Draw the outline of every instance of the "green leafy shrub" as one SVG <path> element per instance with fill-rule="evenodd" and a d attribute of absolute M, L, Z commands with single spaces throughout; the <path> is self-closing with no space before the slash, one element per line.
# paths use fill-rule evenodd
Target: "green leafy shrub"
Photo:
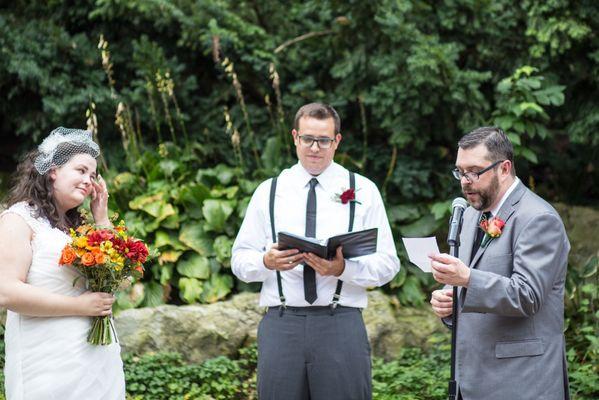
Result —
<path fill-rule="evenodd" d="M 406 348 L 402 349 L 397 359 L 387 362 L 381 359 L 373 359 L 373 398 L 379 400 L 441 399 L 445 399 L 447 395 L 447 383 L 449 379 L 449 360 L 450 350 L 447 338 L 445 336 L 431 338 L 434 343 L 429 353 L 417 348 Z"/>
<path fill-rule="evenodd" d="M 157 354 L 148 354 L 140 357 L 124 356 L 125 372 L 125 377 L 127 385 L 127 392 L 132 396 L 140 396 L 147 399 L 164 400 L 182 398 L 184 394 L 191 390 L 193 383 L 197 382 L 200 368 L 198 365 L 186 365 L 183 361 L 181 355 L 172 353 L 161 353 Z"/>
<path fill-rule="evenodd" d="M 212 168 L 201 168 L 197 155 L 197 149 L 192 146 L 183 148 L 171 143 L 162 143 L 156 151 L 146 150 L 132 173 L 126 172 L 114 175 L 109 178 L 112 187 L 111 206 L 120 212 L 132 231 L 143 237 L 153 247 L 160 251 L 160 256 L 147 270 L 140 295 L 134 297 L 136 286 L 119 295 L 118 307 L 153 306 L 161 303 L 170 298 L 171 303 L 212 303 L 224 298 L 234 289 L 235 281 L 230 270 L 231 249 L 236 232 L 241 223 L 249 198 L 259 182 L 244 178 L 241 169 L 220 164 Z"/>
<path fill-rule="evenodd" d="M 583 265 L 569 265 L 566 283 L 566 291 L 565 302 L 567 358 L 569 363 L 570 383 L 571 391 L 574 398 L 589 399 L 599 398 L 599 275 L 598 271 L 599 263 L 599 254 L 591 257 Z"/>
<path fill-rule="evenodd" d="M 208 360 L 201 365 L 185 364 L 180 354 L 166 353 L 148 354 L 140 357 L 130 356 L 124 356 L 125 372 L 128 396 L 132 399 L 156 400 L 169 399 L 202 400 L 207 399 L 218 400 L 251 399 L 255 398 L 256 345 L 240 350 L 238 359 L 232 360 L 223 356 Z"/>

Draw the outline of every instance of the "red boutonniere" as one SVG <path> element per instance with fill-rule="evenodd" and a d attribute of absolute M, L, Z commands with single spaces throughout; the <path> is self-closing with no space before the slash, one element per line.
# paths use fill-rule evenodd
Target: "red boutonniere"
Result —
<path fill-rule="evenodd" d="M 352 189 L 350 189 L 344 190 L 343 188 L 341 193 L 337 193 L 333 198 L 334 201 L 339 202 L 343 204 L 346 204 L 350 202 L 354 202 L 360 204 L 362 204 L 360 202 L 356 200 L 356 190 Z"/>
<path fill-rule="evenodd" d="M 484 247 L 493 239 L 501 236 L 503 229 L 505 225 L 505 221 L 497 217 L 494 217 L 488 220 L 484 220 L 480 222 L 480 228 L 486 233 L 481 243 L 481 247 L 485 248 Z"/>

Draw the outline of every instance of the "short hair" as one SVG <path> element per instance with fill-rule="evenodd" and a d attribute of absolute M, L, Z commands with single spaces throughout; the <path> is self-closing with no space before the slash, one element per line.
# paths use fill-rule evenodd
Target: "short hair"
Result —
<path fill-rule="evenodd" d="M 489 161 L 494 162 L 502 160 L 509 160 L 512 164 L 512 175 L 515 175 L 514 154 L 513 146 L 508 137 L 500 127 L 480 127 L 463 136 L 458 142 L 458 146 L 463 149 L 468 149 L 484 144 L 488 152 Z"/>
<path fill-rule="evenodd" d="M 335 134 L 340 133 L 340 118 L 336 110 L 331 106 L 327 104 L 314 102 L 307 104 L 301 107 L 297 112 L 294 119 L 294 129 L 299 131 L 299 122 L 302 117 L 306 117 L 315 118 L 321 120 L 332 118 L 334 121 Z"/>

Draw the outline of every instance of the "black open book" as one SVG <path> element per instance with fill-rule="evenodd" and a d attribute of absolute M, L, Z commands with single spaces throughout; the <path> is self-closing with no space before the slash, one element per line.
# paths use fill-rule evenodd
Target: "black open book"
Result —
<path fill-rule="evenodd" d="M 330 238 L 326 240 L 319 240 L 315 238 L 310 238 L 286 232 L 278 232 L 278 244 L 280 250 L 291 249 L 297 249 L 301 252 L 309 252 L 326 259 L 331 259 L 335 257 L 337 247 L 343 246 L 343 252 L 344 258 L 352 258 L 375 253 L 377 248 L 377 241 L 378 228 L 370 229 L 342 234 Z"/>

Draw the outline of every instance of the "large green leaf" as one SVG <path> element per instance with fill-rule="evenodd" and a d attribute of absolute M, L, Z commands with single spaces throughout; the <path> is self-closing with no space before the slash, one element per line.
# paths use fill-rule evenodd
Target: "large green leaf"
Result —
<path fill-rule="evenodd" d="M 114 312 L 117 312 L 121 310 L 138 307 L 142 302 L 144 298 L 145 294 L 145 286 L 141 282 L 137 282 L 124 290 L 120 290 L 115 294 L 116 298 L 116 303 L 113 307 Z"/>
<path fill-rule="evenodd" d="M 160 230 L 155 232 L 155 236 L 154 247 L 159 248 L 168 246 L 172 248 L 178 250 L 186 250 L 190 248 L 180 241 L 175 232 L 169 232 L 164 230 Z"/>
<path fill-rule="evenodd" d="M 217 178 L 219 183 L 223 185 L 229 185 L 232 181 L 235 176 L 237 171 L 233 168 L 229 167 L 224 164 L 218 164 L 214 169 Z"/>
<path fill-rule="evenodd" d="M 210 237 L 205 232 L 199 222 L 185 224 L 182 228 L 179 235 L 179 240 L 187 246 L 203 256 L 209 256 L 213 254 L 212 241 Z"/>
<path fill-rule="evenodd" d="M 209 199 L 204 201 L 202 209 L 203 214 L 206 220 L 206 226 L 207 230 L 212 230 L 218 232 L 222 232 L 224 229 L 225 223 L 233 211 L 236 203 L 233 201 L 214 199 Z"/>
<path fill-rule="evenodd" d="M 233 242 L 229 237 L 222 235 L 217 237 L 214 241 L 214 249 L 216 254 L 216 258 L 223 266 L 229 267 L 230 263 L 231 253 Z"/>
<path fill-rule="evenodd" d="M 417 277 L 408 275 L 400 290 L 398 296 L 403 304 L 422 305 L 426 299 L 426 297 L 423 292 L 419 281 Z"/>
<path fill-rule="evenodd" d="M 169 203 L 163 200 L 164 196 L 161 192 L 160 194 L 142 195 L 135 198 L 129 202 L 129 207 L 134 210 L 141 210 L 156 218 L 157 221 L 161 221 L 172 215 L 176 214 L 175 208 Z"/>
<path fill-rule="evenodd" d="M 221 187 L 213 188 L 210 192 L 210 196 L 214 198 L 218 198 L 225 197 L 230 200 L 235 198 L 239 190 L 239 186 L 232 186 L 228 187 Z"/>
<path fill-rule="evenodd" d="M 189 278 L 185 277 L 179 279 L 179 293 L 182 300 L 189 304 L 194 303 L 199 299 L 203 292 L 203 285 L 202 281 L 194 278 Z"/>
<path fill-rule="evenodd" d="M 161 252 L 158 258 L 159 265 L 163 265 L 167 263 L 173 263 L 177 262 L 179 258 L 183 253 L 182 251 L 174 250 L 166 250 Z"/>
<path fill-rule="evenodd" d="M 420 217 L 421 214 L 417 206 L 411 205 L 396 205 L 388 208 L 387 213 L 390 223 L 412 221 Z"/>
<path fill-rule="evenodd" d="M 177 265 L 177 271 L 182 275 L 188 277 L 202 279 L 206 279 L 209 277 L 210 273 L 209 261 L 207 257 L 201 256 L 197 254 L 194 254 L 189 257 L 178 262 Z"/>
<path fill-rule="evenodd" d="M 273 171 L 277 170 L 281 164 L 282 154 L 283 156 L 281 141 L 279 136 L 273 136 L 268 139 L 265 146 L 261 156 L 261 159 L 265 169 L 269 171 Z"/>
<path fill-rule="evenodd" d="M 166 229 L 177 229 L 179 228 L 180 220 L 179 215 L 180 214 L 176 213 L 174 214 L 169 216 L 163 220 L 161 221 L 160 226 Z"/>
<path fill-rule="evenodd" d="M 162 285 L 154 281 L 149 282 L 144 282 L 145 289 L 144 292 L 144 299 L 142 305 L 145 307 L 154 307 L 159 305 L 164 304 L 164 289 Z"/>
<path fill-rule="evenodd" d="M 177 161 L 172 159 L 167 159 L 159 162 L 159 166 L 161 170 L 164 174 L 166 176 L 172 176 L 174 173 L 181 165 L 182 164 Z"/>
<path fill-rule="evenodd" d="M 209 281 L 206 281 L 204 285 L 204 289 L 201 295 L 201 301 L 204 303 L 213 303 L 227 296 L 230 292 L 233 286 L 233 278 L 229 275 L 212 275 Z"/>
<path fill-rule="evenodd" d="M 445 201 L 437 202 L 431 205 L 431 211 L 435 218 L 435 219 L 439 220 L 451 214 L 451 209 L 452 201 L 449 200 Z"/>
<path fill-rule="evenodd" d="M 200 183 L 192 182 L 190 183 L 184 184 L 178 188 L 172 191 L 172 195 L 175 201 L 188 204 L 201 204 L 204 200 L 210 196 L 210 189 L 206 186 Z"/>
<path fill-rule="evenodd" d="M 161 266 L 160 271 L 160 280 L 159 280 L 161 285 L 167 285 L 170 281 L 173 275 L 173 268 L 175 267 L 171 263 Z"/>
<path fill-rule="evenodd" d="M 137 187 L 138 188 L 140 184 L 140 178 L 136 175 L 129 172 L 123 172 L 115 176 L 111 181 L 112 185 L 111 188 L 109 184 L 109 189 L 117 191 L 126 190 L 133 190 Z"/>
<path fill-rule="evenodd" d="M 437 220 L 433 214 L 428 214 L 410 224 L 400 226 L 400 230 L 403 237 L 421 237 L 430 235 L 435 232 L 435 230 L 439 228 L 442 221 Z"/>

